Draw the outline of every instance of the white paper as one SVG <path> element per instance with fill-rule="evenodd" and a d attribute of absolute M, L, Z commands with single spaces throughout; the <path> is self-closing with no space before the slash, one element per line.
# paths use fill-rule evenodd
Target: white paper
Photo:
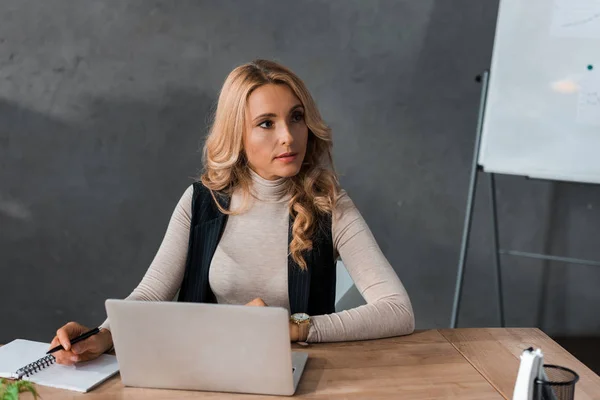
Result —
<path fill-rule="evenodd" d="M 585 74 L 580 84 L 580 89 L 577 108 L 577 122 L 581 124 L 600 126 L 600 71 L 593 70 Z"/>
<path fill-rule="evenodd" d="M 46 386 L 84 392 L 90 390 L 118 372 L 118 363 L 115 356 L 104 354 L 91 361 L 78 363 L 73 366 L 68 366 L 53 364 L 29 376 L 22 379 Z M 45 356 L 50 344 L 46 343 L 17 339 L 0 348 L 0 377 L 13 378 L 16 371 L 20 368 Z"/>
<path fill-rule="evenodd" d="M 556 37 L 587 38 L 600 39 L 600 0 L 554 0 L 554 3 L 551 26 L 551 35 Z"/>
<path fill-rule="evenodd" d="M 76 365 L 70 366 L 55 364 L 48 368 L 36 373 L 27 379 L 35 383 L 46 386 L 64 389 L 82 392 L 88 391 L 112 376 L 118 371 L 118 365 L 115 356 L 103 354 L 99 357 L 91 361 L 78 363 Z"/>
<path fill-rule="evenodd" d="M 49 349 L 49 344 L 45 343 L 29 341 L 28 340 L 16 339 L 0 348 L 0 377 L 9 378 L 15 378 L 15 372 L 20 368 L 45 356 L 46 351 Z"/>

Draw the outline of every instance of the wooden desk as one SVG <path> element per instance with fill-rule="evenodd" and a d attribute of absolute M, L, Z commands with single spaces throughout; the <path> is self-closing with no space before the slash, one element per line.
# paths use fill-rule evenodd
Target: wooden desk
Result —
<path fill-rule="evenodd" d="M 577 385 L 576 400 L 600 399 L 600 378 L 542 332 L 536 329 L 457 329 L 453 330 L 431 330 L 417 332 L 410 336 L 362 342 L 319 344 L 297 348 L 310 354 L 308 362 L 295 397 L 318 399 L 372 399 L 376 398 L 405 399 L 511 399 L 519 363 L 520 352 L 529 346 L 540 347 L 546 355 L 546 362 L 567 366 L 578 372 L 581 378 Z M 277 397 L 186 391 L 147 389 L 123 387 L 118 375 L 89 393 L 83 394 L 37 386 L 43 400 L 74 399 L 166 399 L 273 399 Z M 25 394 L 26 400 L 33 397 Z"/>
<path fill-rule="evenodd" d="M 507 399 L 511 399 L 519 363 L 519 356 L 523 350 L 531 346 L 542 349 L 544 356 L 544 363 L 560 365 L 571 369 L 579 374 L 580 379 L 576 386 L 575 400 L 600 399 L 600 377 L 593 372 L 540 330 L 533 329 L 449 329 L 439 331 L 486 379 L 500 393 Z"/>

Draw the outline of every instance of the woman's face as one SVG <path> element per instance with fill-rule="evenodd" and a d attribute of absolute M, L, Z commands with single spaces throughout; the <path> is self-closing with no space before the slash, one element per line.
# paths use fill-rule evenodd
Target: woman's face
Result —
<path fill-rule="evenodd" d="M 282 177 L 292 177 L 299 172 L 305 156 L 308 137 L 308 128 L 304 119 L 304 107 L 294 93 L 286 84 L 266 84 L 255 89 L 248 98 L 246 109 L 245 131 L 243 137 L 243 144 L 247 159 L 251 168 L 262 177 L 269 180 L 273 180 Z"/>

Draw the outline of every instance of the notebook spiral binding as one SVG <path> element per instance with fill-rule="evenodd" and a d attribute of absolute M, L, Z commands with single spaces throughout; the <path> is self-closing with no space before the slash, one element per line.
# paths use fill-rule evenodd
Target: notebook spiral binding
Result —
<path fill-rule="evenodd" d="M 41 358 L 17 370 L 16 373 L 19 379 L 24 377 L 28 377 L 55 363 L 56 359 L 53 355 L 48 355 Z"/>

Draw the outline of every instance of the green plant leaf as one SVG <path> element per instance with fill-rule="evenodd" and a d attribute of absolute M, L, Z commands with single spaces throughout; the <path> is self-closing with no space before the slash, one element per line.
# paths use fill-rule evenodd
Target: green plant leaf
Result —
<path fill-rule="evenodd" d="M 34 385 L 30 382 L 26 381 L 18 381 L 17 383 L 18 391 L 21 392 L 27 392 L 25 391 L 31 392 L 34 397 L 34 399 L 37 399 L 38 395 Z"/>
<path fill-rule="evenodd" d="M 36 400 L 39 395 L 35 387 L 31 382 L 25 381 L 20 381 L 12 382 L 5 379 L 0 379 L 0 400 L 19 400 L 19 392 L 30 392 Z"/>
<path fill-rule="evenodd" d="M 19 390 L 17 385 L 13 384 L 10 384 L 6 386 L 6 391 L 4 395 L 4 399 L 2 400 L 18 400 L 19 394 Z"/>
<path fill-rule="evenodd" d="M 0 380 L 0 400 L 10 400 L 10 396 L 8 392 L 8 386 L 11 385 L 9 381 L 3 378 L 1 379 Z"/>
<path fill-rule="evenodd" d="M 26 381 L 18 381 L 17 384 L 18 389 L 19 387 L 19 392 L 30 392 L 33 396 L 34 400 L 38 398 L 38 394 L 33 383 Z"/>

